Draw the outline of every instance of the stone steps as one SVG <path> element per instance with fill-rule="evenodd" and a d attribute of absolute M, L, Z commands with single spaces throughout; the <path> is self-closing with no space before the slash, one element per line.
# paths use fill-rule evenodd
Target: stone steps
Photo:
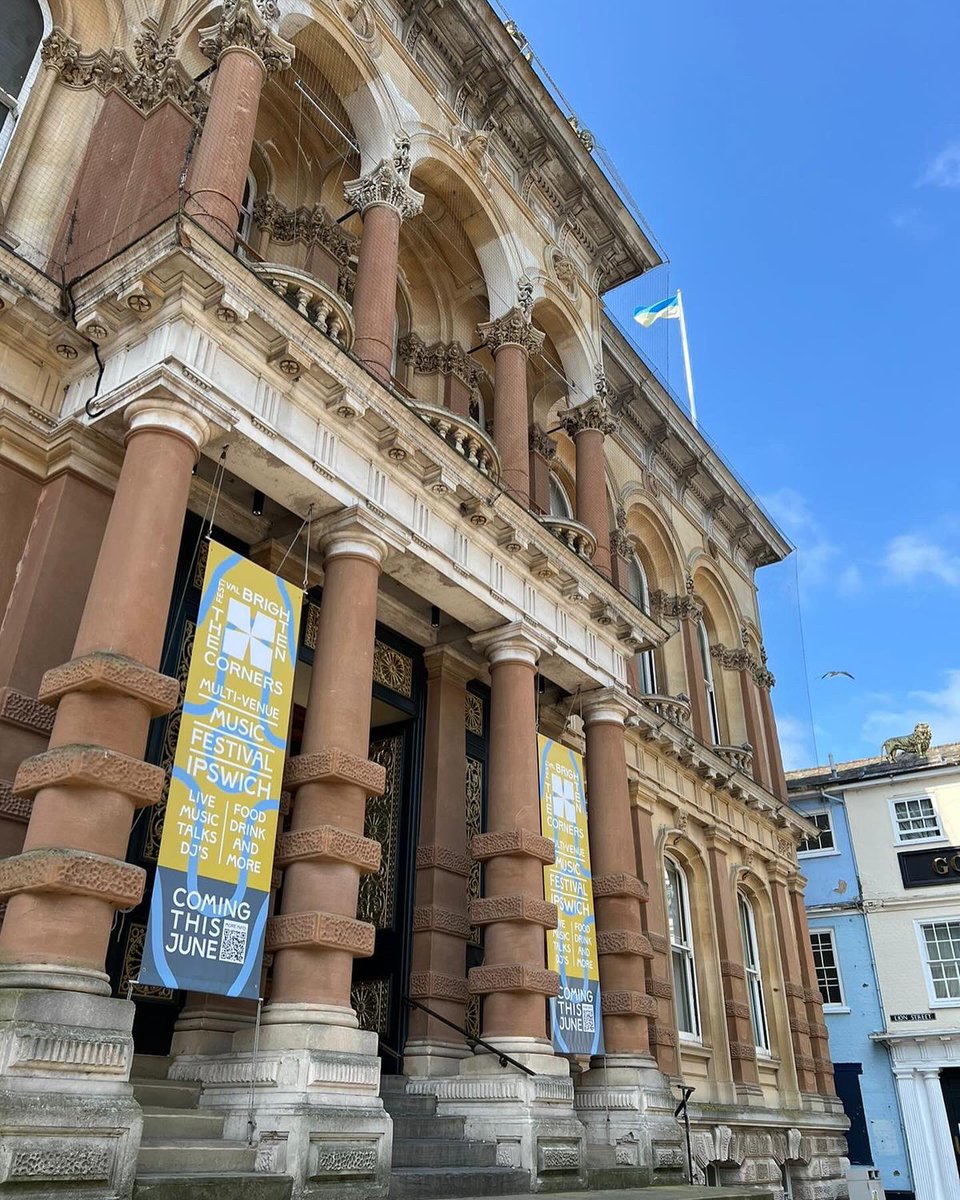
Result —
<path fill-rule="evenodd" d="M 391 1174 L 390 1200 L 452 1200 L 456 1198 L 469 1198 L 528 1194 L 530 1190 L 530 1177 L 527 1171 L 496 1167 L 464 1169 L 444 1167 L 394 1168 Z"/>
<path fill-rule="evenodd" d="M 184 1139 L 161 1137 L 159 1138 L 142 1138 L 136 1174 L 143 1176 L 154 1174 L 210 1174 L 218 1172 L 239 1173 L 254 1173 L 257 1149 L 242 1141 L 228 1141 L 220 1139 Z"/>
<path fill-rule="evenodd" d="M 496 1165 L 496 1145 L 492 1142 L 475 1142 L 444 1138 L 428 1139 L 394 1139 L 392 1163 L 394 1168 L 435 1167 L 465 1168 L 480 1167 L 491 1167 Z"/>
<path fill-rule="evenodd" d="M 291 1200 L 293 1183 L 292 1177 L 274 1175 L 220 1172 L 216 1174 L 160 1174 L 137 1177 L 132 1200 L 234 1200 Z"/>
<path fill-rule="evenodd" d="M 178 1109 L 195 1109 L 199 1102 L 201 1088 L 199 1084 L 169 1080 L 141 1079 L 131 1079 L 135 1098 L 143 1108 Z"/>
<path fill-rule="evenodd" d="M 202 1140 L 219 1139 L 223 1137 L 224 1120 L 222 1116 L 181 1107 L 163 1108 L 143 1106 L 143 1137 L 147 1139 Z"/>
<path fill-rule="evenodd" d="M 398 1116 L 394 1118 L 394 1138 L 403 1140 L 416 1139 L 436 1139 L 441 1138 L 464 1139 L 464 1117 L 440 1117 L 434 1116 Z"/>

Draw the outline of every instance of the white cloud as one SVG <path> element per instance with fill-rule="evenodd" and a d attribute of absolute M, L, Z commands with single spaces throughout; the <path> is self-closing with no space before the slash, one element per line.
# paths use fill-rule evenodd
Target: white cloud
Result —
<path fill-rule="evenodd" d="M 809 723 L 789 715 L 777 716 L 777 726 L 784 771 L 797 770 L 813 766 L 817 763 L 812 730 Z"/>
<path fill-rule="evenodd" d="M 891 215 L 890 220 L 894 228 L 905 237 L 916 242 L 927 242 L 936 237 L 939 232 L 938 228 L 920 208 L 914 206 L 899 210 Z"/>
<path fill-rule="evenodd" d="M 950 143 L 928 163 L 916 186 L 930 186 L 953 189 L 960 188 L 960 139 Z"/>
<path fill-rule="evenodd" d="M 761 503 L 797 547 L 799 576 L 802 584 L 808 588 L 821 585 L 829 581 L 835 584 L 842 595 L 851 596 L 859 590 L 861 581 L 859 569 L 852 563 L 840 568 L 839 561 L 843 556 L 840 547 L 830 540 L 803 495 L 791 488 L 784 488 L 761 498 Z"/>
<path fill-rule="evenodd" d="M 950 669 L 945 674 L 946 685 L 939 691 L 916 690 L 906 693 L 901 704 L 873 710 L 865 718 L 862 731 L 864 738 L 876 746 L 876 753 L 880 753 L 880 747 L 886 738 L 910 733 L 918 722 L 925 722 L 932 726 L 934 745 L 960 741 L 960 669 Z"/>
<path fill-rule="evenodd" d="M 888 543 L 883 560 L 883 564 L 893 582 L 914 583 L 928 575 L 949 586 L 960 586 L 960 556 L 940 545 L 927 536 L 918 534 L 905 534 L 894 538 Z"/>

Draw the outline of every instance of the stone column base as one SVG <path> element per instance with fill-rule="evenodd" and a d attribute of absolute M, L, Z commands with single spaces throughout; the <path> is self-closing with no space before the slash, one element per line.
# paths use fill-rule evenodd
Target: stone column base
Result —
<path fill-rule="evenodd" d="M 651 1056 L 612 1055 L 594 1059 L 592 1067 L 581 1075 L 576 1086 L 575 1104 L 576 1112 L 586 1131 L 588 1165 L 594 1170 L 620 1167 L 618 1186 L 640 1187 L 683 1182 L 685 1161 L 681 1131 L 673 1115 L 675 1103 L 666 1080 Z"/>
<path fill-rule="evenodd" d="M 48 989 L 5 987 L 0 988 L 0 1196 L 15 1196 L 23 1200 L 39 1200 L 55 1194 L 83 1200 L 127 1200 L 132 1194 L 142 1128 L 142 1115 L 128 1080 L 133 1054 L 132 1030 L 134 1004 L 98 994 Z"/>
<path fill-rule="evenodd" d="M 437 1097 L 437 1116 L 464 1116 L 466 1139 L 497 1143 L 497 1165 L 530 1171 L 532 1192 L 566 1191 L 582 1188 L 586 1184 L 585 1132 L 573 1109 L 574 1091 L 567 1061 L 553 1054 L 548 1043 L 533 1043 L 526 1039 L 496 1039 L 505 1052 L 537 1073 L 531 1077 L 511 1067 L 501 1067 L 495 1055 L 480 1052 L 462 1061 L 459 1076 L 447 1078 L 412 1078 L 407 1085 L 407 1094 L 431 1094 Z"/>
<path fill-rule="evenodd" d="M 447 1077 L 457 1073 L 461 1062 L 472 1055 L 471 1049 L 462 1042 L 444 1042 L 439 1040 L 417 1039 L 408 1039 L 404 1047 L 403 1074 L 412 1077 Z"/>
<path fill-rule="evenodd" d="M 231 1052 L 217 1055 L 180 1055 L 171 1066 L 169 1078 L 202 1081 L 201 1107 L 225 1116 L 224 1138 L 245 1140 L 248 1136 L 252 1091 L 254 1134 L 258 1147 L 256 1170 L 293 1176 L 295 1200 L 342 1197 L 347 1193 L 356 1200 L 385 1200 L 388 1193 L 392 1150 L 392 1122 L 379 1096 L 380 1066 L 377 1035 L 344 1025 L 264 1023 L 255 1060 L 253 1052 L 253 1029 L 237 1033 Z"/>

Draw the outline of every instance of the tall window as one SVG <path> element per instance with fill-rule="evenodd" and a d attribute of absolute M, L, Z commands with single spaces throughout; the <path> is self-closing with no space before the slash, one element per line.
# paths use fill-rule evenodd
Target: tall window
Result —
<path fill-rule="evenodd" d="M 700 1019 L 688 891 L 686 877 L 679 865 L 669 858 L 665 862 L 665 883 L 676 1018 L 679 1033 L 690 1038 L 700 1038 Z"/>
<path fill-rule="evenodd" d="M 942 839 L 943 833 L 933 800 L 928 796 L 893 800 L 892 805 L 897 841 L 901 843 Z"/>
<path fill-rule="evenodd" d="M 806 819 L 816 826 L 818 833 L 801 841 L 797 849 L 798 855 L 814 855 L 835 853 L 835 840 L 831 817 L 829 810 L 802 814 Z"/>
<path fill-rule="evenodd" d="M 565 519 L 573 519 L 573 510 L 565 488 L 555 472 L 551 471 L 549 475 L 549 491 L 550 517 Z"/>
<path fill-rule="evenodd" d="M 642 563 L 635 553 L 630 560 L 630 577 L 631 597 L 636 605 L 647 615 L 650 611 L 650 599 L 648 582 Z M 637 654 L 637 663 L 641 692 L 647 695 L 654 695 L 658 692 L 654 657 L 652 649 Z"/>
<path fill-rule="evenodd" d="M 844 1006 L 844 997 L 833 931 L 832 929 L 814 929 L 809 931 L 813 954 L 817 984 L 826 1008 Z"/>
<path fill-rule="evenodd" d="M 243 196 L 241 201 L 238 228 L 238 237 L 242 243 L 249 243 L 253 225 L 253 212 L 256 200 L 256 181 L 253 172 L 249 171 L 247 175 Z M 240 255 L 245 255 L 245 246 L 241 244 L 239 251 Z"/>
<path fill-rule="evenodd" d="M 705 685 L 708 718 L 710 725 L 710 732 L 714 745 L 722 742 L 720 729 L 719 712 L 715 687 L 709 640 L 705 624 L 702 618 L 698 621 L 698 633 Z"/>
<path fill-rule="evenodd" d="M 762 981 L 759 948 L 753 909 L 749 901 L 742 893 L 738 893 L 738 906 L 751 1020 L 755 1047 L 763 1053 L 770 1053 L 770 1044 Z"/>
<path fill-rule="evenodd" d="M 922 933 L 930 992 L 934 1001 L 960 1002 L 960 921 L 945 920 L 921 923 L 920 928 Z"/>
<path fill-rule="evenodd" d="M 41 40 L 52 26 L 46 7 L 35 0 L 3 0 L 2 34 L 0 38 L 0 156 L 4 154 L 40 65 L 39 52 Z"/>

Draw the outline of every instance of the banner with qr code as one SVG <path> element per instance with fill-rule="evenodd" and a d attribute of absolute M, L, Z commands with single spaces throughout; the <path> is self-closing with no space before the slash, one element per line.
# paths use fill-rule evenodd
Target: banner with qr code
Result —
<path fill-rule="evenodd" d="M 544 868 L 544 898 L 558 907 L 558 927 L 547 931 L 547 966 L 560 975 L 560 995 L 550 999 L 552 1037 L 555 1048 L 564 1054 L 595 1055 L 604 1052 L 602 1029 L 599 974 L 582 755 L 540 734 L 538 744 L 542 834 L 555 842 L 555 863 Z"/>
<path fill-rule="evenodd" d="M 258 996 L 298 641 L 301 596 L 283 580 L 215 542 L 210 542 L 165 814 L 139 983 L 249 998 Z"/>

